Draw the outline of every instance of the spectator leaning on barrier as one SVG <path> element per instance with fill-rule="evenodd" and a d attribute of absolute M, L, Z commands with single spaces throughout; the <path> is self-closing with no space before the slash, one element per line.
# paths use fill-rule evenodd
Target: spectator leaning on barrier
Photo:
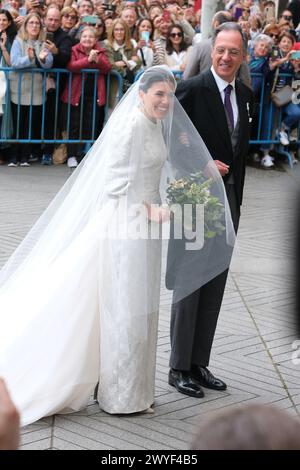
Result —
<path fill-rule="evenodd" d="M 94 28 L 88 26 L 83 28 L 79 44 L 73 46 L 71 58 L 67 68 L 73 73 L 71 87 L 69 91 L 69 81 L 62 95 L 65 128 L 69 131 L 69 139 L 79 139 L 81 115 L 83 116 L 82 121 L 82 139 L 89 139 L 93 140 L 97 138 L 102 129 L 104 118 L 104 108 L 106 101 L 105 76 L 111 69 L 111 65 L 106 54 L 105 49 L 101 47 L 97 41 L 96 33 Z M 80 154 L 83 145 L 73 144 L 67 144 L 68 159 L 67 163 L 70 168 L 77 166 L 77 158 Z M 82 94 L 82 69 L 97 69 L 100 73 L 96 75 L 92 73 L 85 75 L 84 89 Z M 70 106 L 70 115 L 69 124 L 67 119 L 69 106 Z M 94 99 L 95 93 L 96 86 L 96 104 Z M 69 104 L 69 97 L 72 102 Z"/>
<path fill-rule="evenodd" d="M 276 136 L 282 145 L 286 146 L 289 145 L 289 134 L 292 129 L 298 126 L 300 119 L 300 106 L 291 102 L 281 108 L 283 119 L 281 123 L 277 123 L 279 113 L 273 112 L 270 101 L 270 95 L 272 88 L 276 91 L 285 86 L 291 84 L 294 73 L 294 69 L 300 61 L 291 61 L 290 58 L 293 46 L 295 41 L 294 36 L 288 33 L 284 33 L 279 39 L 276 58 L 271 56 L 269 63 L 270 70 L 274 72 L 265 88 L 265 98 L 263 106 L 262 133 L 262 140 L 269 140 L 277 126 Z M 261 149 L 264 155 L 261 161 L 261 165 L 265 168 L 272 168 L 274 165 L 274 159 L 269 153 L 271 146 L 270 144 L 262 144 Z M 291 76 L 283 76 L 279 74 L 288 74 Z M 272 119 L 271 125 L 269 125 L 270 116 Z M 298 161 L 294 160 L 295 164 Z M 276 71 L 279 73 L 278 77 Z"/>
<path fill-rule="evenodd" d="M 135 40 L 131 38 L 130 31 L 126 23 L 121 19 L 114 20 L 112 28 L 108 31 L 108 38 L 105 42 L 105 45 L 112 68 L 112 69 L 117 71 L 123 78 L 123 92 L 126 92 L 127 90 L 134 81 L 135 74 L 141 65 L 141 61 L 137 54 L 136 45 Z"/>
<path fill-rule="evenodd" d="M 13 122 L 14 137 L 17 139 L 40 139 L 43 95 L 42 97 L 43 81 L 43 77 L 41 73 L 21 73 L 11 72 L 9 77 Z M 37 13 L 30 13 L 25 19 L 24 23 L 15 40 L 12 46 L 11 53 L 11 64 L 13 68 L 25 69 L 26 68 L 51 68 L 53 61 L 53 56 L 49 51 L 44 41 L 44 35 L 42 21 L 40 17 Z M 21 166 L 29 166 L 28 160 L 30 155 L 31 145 L 26 143 L 19 143 L 13 145 L 9 166 L 14 167 L 20 162 Z M 31 130 L 30 127 L 30 118 L 31 120 Z"/>
<path fill-rule="evenodd" d="M 0 67 L 10 67 L 11 63 L 10 58 L 10 53 L 11 47 L 17 32 L 13 19 L 9 11 L 4 9 L 0 9 Z M 10 101 L 5 97 L 8 86 L 7 79 L 8 75 L 1 71 L 0 74 L 0 138 L 7 138 L 11 137 L 12 130 L 11 125 L 11 118 Z M 0 164 L 6 161 L 5 155 L 8 149 L 6 144 L 0 144 Z"/>
<path fill-rule="evenodd" d="M 61 13 L 59 9 L 56 5 L 50 5 L 46 13 L 44 21 L 46 29 L 46 42 L 48 50 L 53 54 L 53 68 L 65 68 L 71 57 L 72 39 L 67 33 L 62 30 L 61 25 Z M 56 113 L 57 92 L 59 96 L 66 81 L 66 75 L 62 74 L 58 83 L 55 74 L 47 76 L 47 96 L 45 114 L 45 139 L 52 140 L 56 138 L 60 131 L 60 114 L 59 107 Z M 54 144 L 45 144 L 41 163 L 44 165 L 51 165 L 54 148 Z M 47 40 L 47 36 L 49 32 L 52 38 Z"/>

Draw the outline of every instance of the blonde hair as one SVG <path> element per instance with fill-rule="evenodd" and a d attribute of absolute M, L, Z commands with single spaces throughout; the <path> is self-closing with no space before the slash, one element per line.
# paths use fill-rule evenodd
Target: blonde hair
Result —
<path fill-rule="evenodd" d="M 71 6 L 68 6 L 64 7 L 61 11 L 61 17 L 67 14 L 71 14 L 72 12 L 76 17 L 76 21 L 77 21 L 79 17 L 77 9 Z"/>
<path fill-rule="evenodd" d="M 126 50 L 127 49 L 134 49 L 133 45 L 131 41 L 131 35 L 130 30 L 128 26 L 125 22 L 125 21 L 120 18 L 118 18 L 114 20 L 111 28 L 109 28 L 108 33 L 108 41 L 111 46 L 113 46 L 114 40 L 114 30 L 117 24 L 121 24 L 123 27 L 125 31 L 125 37 L 124 41 Z"/>
<path fill-rule="evenodd" d="M 34 12 L 28 14 L 25 18 L 25 20 L 18 34 L 18 37 L 25 41 L 29 39 L 27 30 L 26 29 L 28 23 L 31 18 L 37 18 L 40 24 L 40 31 L 37 40 L 42 41 L 44 41 L 45 37 L 45 34 L 43 30 L 43 25 L 42 20 L 38 13 Z"/>

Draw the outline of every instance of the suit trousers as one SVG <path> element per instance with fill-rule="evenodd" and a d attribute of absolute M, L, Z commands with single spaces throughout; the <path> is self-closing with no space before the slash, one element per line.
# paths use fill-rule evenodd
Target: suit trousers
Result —
<path fill-rule="evenodd" d="M 228 273 L 228 269 L 179 302 L 172 304 L 170 333 L 171 339 L 171 346 L 170 367 L 179 370 L 190 371 L 192 364 L 206 366 L 209 364 L 210 355 L 218 318 L 224 293 Z M 234 184 L 226 184 L 225 187 L 235 230 L 237 231 L 239 222 L 240 211 L 235 192 Z"/>

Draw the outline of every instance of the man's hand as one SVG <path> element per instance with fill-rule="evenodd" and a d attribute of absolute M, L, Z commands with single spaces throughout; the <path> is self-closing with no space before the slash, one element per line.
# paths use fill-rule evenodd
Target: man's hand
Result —
<path fill-rule="evenodd" d="M 36 8 L 40 7 L 39 0 L 27 0 L 27 13 L 30 12 L 31 9 L 35 7 Z"/>
<path fill-rule="evenodd" d="M 45 43 L 45 45 L 47 49 L 51 54 L 52 52 L 52 55 L 57 55 L 59 51 L 58 50 L 58 49 L 53 42 L 52 42 L 48 40 L 46 40 Z"/>
<path fill-rule="evenodd" d="M 215 165 L 216 165 L 218 170 L 222 177 L 229 173 L 229 165 L 226 164 L 218 160 L 214 160 Z"/>
<path fill-rule="evenodd" d="M 0 450 L 17 450 L 19 443 L 19 429 L 20 419 L 19 414 L 15 406 L 10 397 L 4 381 L 1 377 L 0 380 Z"/>
<path fill-rule="evenodd" d="M 16 24 L 18 31 L 23 24 L 25 19 L 25 16 L 18 16 L 18 17 L 14 19 L 14 23 Z"/>

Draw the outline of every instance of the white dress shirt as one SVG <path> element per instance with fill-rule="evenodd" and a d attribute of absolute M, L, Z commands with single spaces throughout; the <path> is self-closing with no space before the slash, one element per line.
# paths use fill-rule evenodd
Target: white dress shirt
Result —
<path fill-rule="evenodd" d="M 218 88 L 220 93 L 223 104 L 224 104 L 225 96 L 225 88 L 230 84 L 233 88 L 230 95 L 231 105 L 232 105 L 234 122 L 234 127 L 236 126 L 238 118 L 238 109 L 236 97 L 235 84 L 235 77 L 231 83 L 224 80 L 219 76 L 216 73 L 212 65 L 211 70 L 211 71 L 215 79 Z"/>

